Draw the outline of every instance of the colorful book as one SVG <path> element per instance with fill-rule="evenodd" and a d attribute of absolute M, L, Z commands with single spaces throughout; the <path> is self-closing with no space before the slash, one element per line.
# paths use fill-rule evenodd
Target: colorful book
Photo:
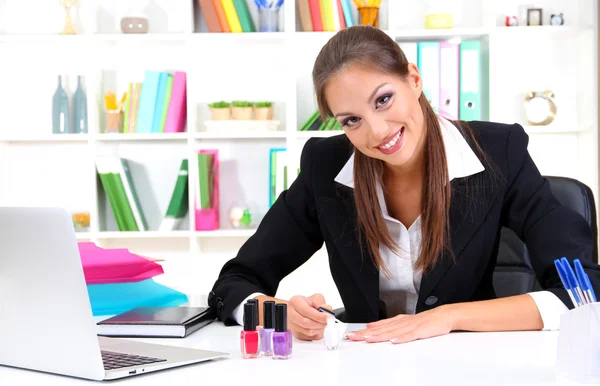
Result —
<path fill-rule="evenodd" d="M 154 116 L 152 122 L 152 133 L 159 133 L 161 128 L 162 121 L 163 107 L 167 90 L 167 85 L 168 79 L 170 75 L 165 72 L 159 72 L 159 81 L 158 88 L 154 110 Z M 166 102 L 168 103 L 168 99 Z"/>
<path fill-rule="evenodd" d="M 158 230 L 165 231 L 174 230 L 185 216 L 188 211 L 188 160 L 184 159 L 181 164 L 172 195 L 165 215 Z"/>
<path fill-rule="evenodd" d="M 160 72 L 147 70 L 145 72 L 143 84 L 140 97 L 139 108 L 137 116 L 136 132 L 141 133 L 151 133 L 153 127 L 154 113 L 156 106 L 160 83 Z"/>
<path fill-rule="evenodd" d="M 235 33 L 239 33 L 243 32 L 242 26 L 241 26 L 239 18 L 232 0 L 221 0 L 227 20 L 231 30 L 231 32 Z"/>
<path fill-rule="evenodd" d="M 246 0 L 233 0 L 234 6 L 240 22 L 241 27 L 243 32 L 256 32 L 256 28 L 249 10 Z"/>
<path fill-rule="evenodd" d="M 296 5 L 301 25 L 302 31 L 313 31 L 313 29 L 309 4 L 309 0 L 296 0 Z"/>
<path fill-rule="evenodd" d="M 321 14 L 320 3 L 323 0 L 308 0 L 309 2 L 310 13 L 313 31 L 320 32 L 324 31 L 323 26 Z"/>
<path fill-rule="evenodd" d="M 164 132 L 169 133 L 184 132 L 185 130 L 187 119 L 187 77 L 185 72 L 177 71 L 174 75 L 168 110 L 166 120 Z"/>
<path fill-rule="evenodd" d="M 225 13 L 221 0 L 212 0 L 213 5 L 215 10 L 218 21 L 221 27 L 222 32 L 231 32 Z"/>
<path fill-rule="evenodd" d="M 223 32 L 221 25 L 219 21 L 217 10 L 216 10 L 212 0 L 197 0 L 200 7 L 200 10 L 203 15 L 208 27 L 209 32 Z"/>
<path fill-rule="evenodd" d="M 168 111 L 171 97 L 173 82 L 173 76 L 170 74 L 168 74 L 165 93 L 162 104 L 162 109 L 159 127 L 159 132 L 164 133 L 166 124 L 167 116 Z"/>

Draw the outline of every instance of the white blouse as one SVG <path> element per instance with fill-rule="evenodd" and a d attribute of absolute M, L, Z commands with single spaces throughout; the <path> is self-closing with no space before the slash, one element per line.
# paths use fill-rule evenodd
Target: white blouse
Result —
<path fill-rule="evenodd" d="M 391 235 L 399 246 L 397 255 L 384 246 L 380 248 L 381 255 L 392 276 L 388 279 L 382 271 L 379 278 L 379 298 L 384 303 L 386 310 L 386 315 L 391 316 L 399 314 L 414 314 L 422 275 L 420 271 L 415 271 L 413 267 L 419 255 L 421 240 L 421 220 L 420 216 L 407 228 L 399 221 L 390 216 L 383 195 L 382 187 L 378 185 L 377 190 L 383 216 Z M 445 147 L 448 166 L 449 179 L 466 177 L 484 171 L 484 167 L 457 128 L 449 121 L 440 117 L 439 120 Z M 568 310 L 562 301 L 549 290 L 529 293 L 535 302 L 541 315 L 544 325 L 544 330 L 558 330 L 561 314 Z M 335 181 L 354 189 L 353 172 L 353 166 L 354 156 L 352 155 L 335 179 Z M 242 305 L 246 300 L 262 294 L 255 293 L 248 296 L 233 312 L 233 317 L 239 325 L 243 325 L 243 309 Z"/>

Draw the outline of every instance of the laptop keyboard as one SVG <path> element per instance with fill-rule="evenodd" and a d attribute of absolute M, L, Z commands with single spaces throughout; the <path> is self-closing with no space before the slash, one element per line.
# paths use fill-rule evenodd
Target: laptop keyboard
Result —
<path fill-rule="evenodd" d="M 127 367 L 136 366 L 166 361 L 166 359 L 157 358 L 127 354 L 107 351 L 101 350 L 101 352 L 105 370 L 112 370 Z"/>

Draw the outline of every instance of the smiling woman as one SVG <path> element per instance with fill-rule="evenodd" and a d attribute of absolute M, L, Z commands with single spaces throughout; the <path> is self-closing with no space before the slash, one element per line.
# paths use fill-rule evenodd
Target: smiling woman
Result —
<path fill-rule="evenodd" d="M 325 243 L 329 256 L 330 270 L 345 306 L 343 322 L 368 323 L 366 330 L 354 332 L 349 338 L 371 342 L 391 341 L 398 343 L 441 335 L 453 330 L 488 331 L 557 329 L 560 315 L 572 305 L 554 267 L 555 257 L 580 258 L 596 290 L 600 283 L 600 269 L 592 261 L 594 242 L 590 227 L 581 216 L 559 203 L 551 193 L 548 181 L 540 175 L 527 150 L 528 138 L 521 126 L 475 121 L 450 121 L 438 116 L 425 98 L 419 69 L 408 61 L 397 43 L 376 27 L 356 26 L 338 32 L 322 49 L 315 62 L 312 75 L 321 117 L 335 117 L 343 128 L 345 135 L 308 140 L 301 157 L 301 172 L 289 189 L 280 195 L 250 239 L 243 246 L 236 257 L 225 263 L 208 301 L 223 322 L 241 324 L 243 304 L 249 299 L 272 300 L 288 304 L 288 326 L 299 339 L 321 339 L 328 314 L 317 309 L 328 307 L 323 295 L 295 296 L 290 299 L 274 299 L 280 280 L 306 262 Z M 542 291 L 497 299 L 492 280 L 502 226 L 512 229 L 526 244 Z"/>

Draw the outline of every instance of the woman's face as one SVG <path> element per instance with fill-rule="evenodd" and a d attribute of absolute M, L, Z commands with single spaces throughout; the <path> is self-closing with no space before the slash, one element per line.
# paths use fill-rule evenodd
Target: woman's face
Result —
<path fill-rule="evenodd" d="M 356 66 L 351 66 L 337 74 L 330 80 L 325 90 L 325 97 L 333 115 L 342 126 L 348 138 L 359 151 L 368 156 L 382 160 L 391 166 L 409 166 L 421 150 L 424 136 L 423 112 L 418 101 L 422 88 L 421 79 L 416 66 L 410 64 L 408 77 L 404 79 L 388 74 L 372 71 Z"/>

